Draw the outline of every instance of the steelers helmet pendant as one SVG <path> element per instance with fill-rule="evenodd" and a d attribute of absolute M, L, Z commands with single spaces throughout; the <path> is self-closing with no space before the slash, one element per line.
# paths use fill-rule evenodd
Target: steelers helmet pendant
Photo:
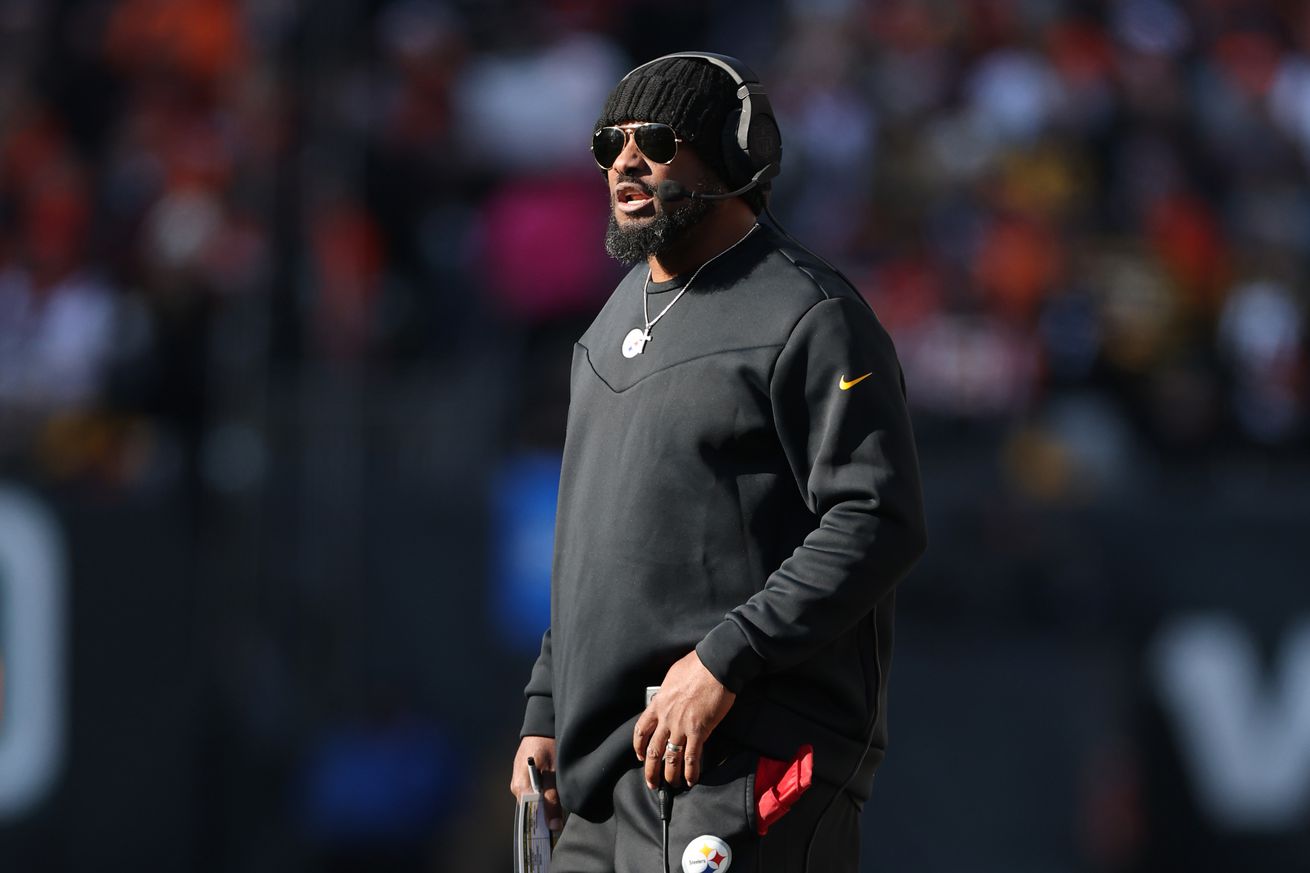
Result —
<path fill-rule="evenodd" d="M 645 345 L 649 339 L 648 335 L 642 328 L 633 328 L 626 336 L 623 342 L 622 348 L 622 352 L 625 358 L 632 358 L 642 353 Z"/>

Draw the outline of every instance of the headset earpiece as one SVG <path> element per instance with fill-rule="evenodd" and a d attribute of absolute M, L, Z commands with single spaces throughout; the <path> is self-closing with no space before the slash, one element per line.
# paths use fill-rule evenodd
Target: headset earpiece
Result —
<path fill-rule="evenodd" d="M 759 115 L 751 124 L 749 132 L 749 152 L 757 170 L 772 164 L 776 170 L 770 175 L 777 175 L 777 170 L 780 170 L 781 152 L 781 138 L 779 129 L 773 115 Z"/>
<path fill-rule="evenodd" d="M 742 110 L 737 108 L 729 113 L 721 135 L 721 148 L 728 171 L 728 178 L 723 180 L 728 189 L 738 188 L 751 178 L 756 170 L 755 161 L 748 149 L 744 150 L 738 145 L 738 125 Z M 758 124 L 757 120 L 752 126 Z"/>

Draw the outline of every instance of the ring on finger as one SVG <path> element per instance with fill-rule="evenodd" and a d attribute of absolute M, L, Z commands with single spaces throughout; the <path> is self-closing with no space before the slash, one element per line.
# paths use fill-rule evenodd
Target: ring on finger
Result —
<path fill-rule="evenodd" d="M 681 752 L 684 746 L 670 742 L 667 742 L 665 748 L 666 752 L 675 754 Z"/>

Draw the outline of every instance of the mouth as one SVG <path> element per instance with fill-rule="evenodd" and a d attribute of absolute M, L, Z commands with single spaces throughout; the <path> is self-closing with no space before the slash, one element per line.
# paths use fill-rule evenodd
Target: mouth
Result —
<path fill-rule="evenodd" d="M 614 196 L 615 209 L 621 213 L 631 215 L 644 213 L 654 214 L 654 196 L 646 187 L 632 182 L 620 183 L 615 189 Z"/>

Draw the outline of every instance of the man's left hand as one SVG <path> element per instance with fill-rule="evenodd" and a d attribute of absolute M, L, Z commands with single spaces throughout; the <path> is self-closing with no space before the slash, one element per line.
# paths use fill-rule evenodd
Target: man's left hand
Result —
<path fill-rule="evenodd" d="M 684 777 L 688 785 L 695 785 L 700 776 L 704 742 L 723 719 L 735 701 L 736 695 L 724 686 L 707 670 L 694 650 L 673 664 L 666 674 L 659 692 L 639 718 L 634 729 L 633 747 L 638 759 L 644 761 L 645 779 L 650 789 L 657 787 L 662 766 L 664 782 L 674 786 Z M 668 743 L 682 748 L 669 750 Z"/>

